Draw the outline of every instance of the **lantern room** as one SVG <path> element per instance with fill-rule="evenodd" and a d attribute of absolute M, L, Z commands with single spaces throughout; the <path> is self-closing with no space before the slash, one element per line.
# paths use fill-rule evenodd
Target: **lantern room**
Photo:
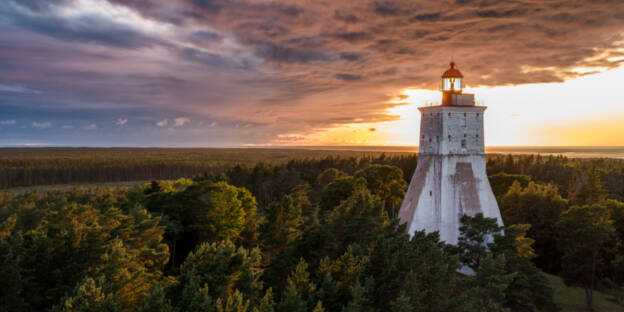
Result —
<path fill-rule="evenodd" d="M 459 70 L 455 68 L 455 63 L 451 61 L 450 68 L 443 73 L 442 78 L 442 92 L 448 92 L 461 93 L 463 86 L 463 76 Z"/>
<path fill-rule="evenodd" d="M 464 88 L 463 75 L 456 67 L 455 62 L 450 62 L 450 68 L 445 71 L 442 76 L 442 106 L 475 106 L 474 95 L 472 94 L 468 94 L 462 93 L 462 89 Z"/>

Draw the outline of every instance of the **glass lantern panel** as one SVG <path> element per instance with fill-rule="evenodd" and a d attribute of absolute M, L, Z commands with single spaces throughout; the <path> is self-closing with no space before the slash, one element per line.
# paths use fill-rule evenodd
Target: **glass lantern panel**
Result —
<path fill-rule="evenodd" d="M 463 87 L 462 82 L 462 78 L 454 78 L 453 90 L 457 91 L 461 91 Z"/>
<path fill-rule="evenodd" d="M 442 90 L 445 91 L 450 91 L 452 85 L 451 78 L 443 78 L 442 81 Z"/>

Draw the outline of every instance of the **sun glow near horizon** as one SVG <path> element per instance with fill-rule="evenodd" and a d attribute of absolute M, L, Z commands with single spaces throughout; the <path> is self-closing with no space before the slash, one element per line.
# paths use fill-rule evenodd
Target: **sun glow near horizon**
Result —
<path fill-rule="evenodd" d="M 492 146 L 624 146 L 624 97 L 621 90 L 624 85 L 624 67 L 567 80 L 561 83 L 544 83 L 509 86 L 465 88 L 464 93 L 474 93 L 478 105 L 484 105 L 488 107 L 485 114 L 485 144 Z M 385 111 L 387 115 L 396 120 L 368 123 L 352 123 L 319 130 L 306 136 L 304 144 L 329 145 L 391 145 L 414 146 L 418 145 L 420 119 L 419 107 L 429 105 L 440 105 L 441 93 L 437 90 L 405 89 L 388 102 L 393 105 Z M 471 77 L 466 72 L 466 78 L 468 85 Z"/>

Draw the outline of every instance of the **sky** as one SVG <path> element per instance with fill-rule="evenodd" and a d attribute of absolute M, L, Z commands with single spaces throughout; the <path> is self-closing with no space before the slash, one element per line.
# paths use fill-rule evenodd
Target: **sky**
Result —
<path fill-rule="evenodd" d="M 468 89 L 487 109 L 485 115 L 486 145 L 603 146 L 624 146 L 624 0 L 527 0 L 398 0 L 394 1 L 354 0 L 345 1 L 257 0 L 1 0 L 0 5 L 0 146 L 215 146 L 332 145 L 417 145 L 420 119 L 417 107 L 440 101 L 440 76 L 452 58 L 464 75 Z"/>

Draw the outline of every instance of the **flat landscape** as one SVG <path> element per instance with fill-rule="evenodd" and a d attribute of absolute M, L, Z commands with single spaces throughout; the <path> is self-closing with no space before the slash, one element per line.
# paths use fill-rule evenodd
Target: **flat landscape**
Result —
<path fill-rule="evenodd" d="M 72 184 L 80 183 L 140 181 L 158 179 L 176 179 L 182 177 L 190 177 L 203 173 L 218 173 L 235 164 L 252 165 L 260 161 L 269 164 L 283 163 L 295 159 L 317 159 L 330 156 L 343 158 L 373 156 L 380 156 L 384 151 L 317 150 L 310 149 L 217 148 L 0 148 L 0 189 L 39 185 Z M 408 152 L 384 152 L 389 155 L 404 154 Z"/>
<path fill-rule="evenodd" d="M 245 165 L 252 166 L 260 161 L 269 164 L 281 164 L 292 160 L 317 159 L 328 157 L 350 158 L 377 157 L 383 154 L 390 156 L 406 156 L 415 154 L 418 148 L 397 146 L 377 147 L 318 146 L 314 147 L 247 148 L 73 148 L 69 147 L 29 148 L 0 148 L 0 189 L 18 188 L 13 191 L 23 191 L 24 187 L 62 185 L 68 187 L 85 184 L 96 185 L 93 183 L 141 182 L 158 179 L 176 179 L 182 177 L 190 177 L 204 173 L 217 174 L 234 165 Z M 620 159 L 624 158 L 624 148 L 616 147 L 491 147 L 486 150 L 493 157 L 509 154 L 517 156 L 533 154 L 547 156 L 563 155 L 569 158 L 601 158 Z"/>

